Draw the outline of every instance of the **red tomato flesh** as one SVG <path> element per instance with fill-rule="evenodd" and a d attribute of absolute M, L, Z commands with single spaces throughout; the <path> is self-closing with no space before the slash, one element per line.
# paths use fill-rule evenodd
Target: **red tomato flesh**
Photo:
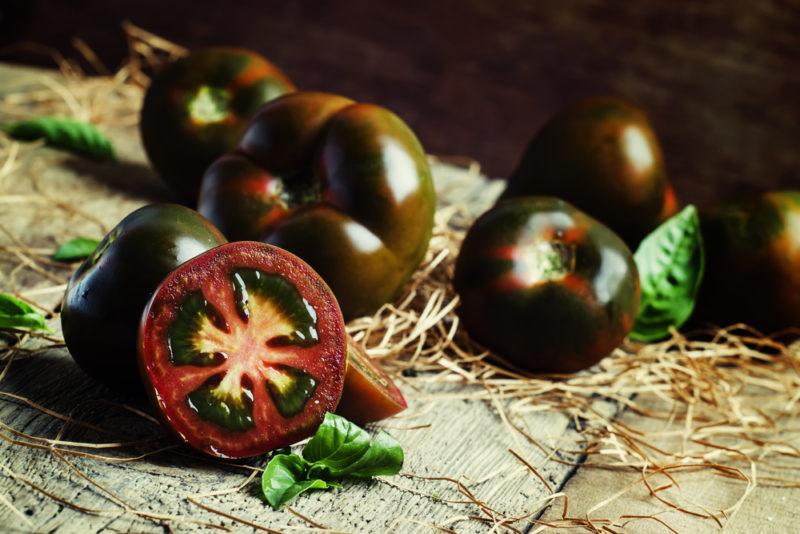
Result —
<path fill-rule="evenodd" d="M 139 363 L 145 386 L 163 420 L 189 446 L 216 457 L 237 458 L 254 456 L 291 444 L 314 433 L 327 411 L 333 411 L 341 395 L 345 375 L 346 337 L 342 316 L 332 292 L 312 268 L 295 256 L 279 248 L 257 242 L 237 242 L 217 247 L 180 266 L 161 283 L 144 312 L 139 335 Z"/>

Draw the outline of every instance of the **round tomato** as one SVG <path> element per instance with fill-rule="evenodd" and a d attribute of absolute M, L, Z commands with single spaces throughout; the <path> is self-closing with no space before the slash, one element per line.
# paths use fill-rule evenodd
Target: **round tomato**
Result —
<path fill-rule="evenodd" d="M 348 346 L 347 369 L 342 397 L 335 413 L 359 424 L 364 424 L 384 419 L 393 416 L 407 408 L 407 403 L 400 390 L 381 366 L 374 360 L 368 356 L 360 344 L 348 338 Z"/>
<path fill-rule="evenodd" d="M 343 318 L 333 294 L 319 276 L 302 260 L 279 248 L 257 242 L 237 242 L 217 247 L 182 265 L 166 277 L 155 292 L 142 317 L 139 335 L 139 363 L 145 387 L 162 419 L 188 445 L 207 454 L 227 458 L 251 457 L 291 444 L 314 433 L 327 411 L 333 411 L 341 397 L 346 363 L 346 341 Z"/>
<path fill-rule="evenodd" d="M 589 367 L 610 353 L 621 343 L 632 327 L 638 310 L 639 298 L 638 273 L 630 251 L 622 240 L 608 228 L 564 201 L 548 197 L 528 197 L 502 201 L 478 219 L 468 232 L 456 263 L 454 286 L 461 299 L 459 314 L 467 331 L 473 339 L 519 368 L 534 372 L 572 372 Z"/>
<path fill-rule="evenodd" d="M 235 147 L 242 135 L 248 121 L 262 104 L 294 89 L 294 85 L 277 67 L 255 52 L 234 48 L 207 48 L 194 51 L 168 65 L 156 75 L 146 93 L 141 113 L 141 137 L 149 159 L 163 180 L 185 200 L 195 204 L 203 172 L 214 160 Z"/>
<path fill-rule="evenodd" d="M 634 246 L 660 223 L 667 181 L 661 150 L 654 131 L 646 117 L 639 109 L 620 99 L 607 97 L 596 97 L 583 100 L 553 117 L 534 138 L 528 146 L 517 168 L 510 178 L 503 198 L 537 195 L 547 195 L 565 199 L 607 225 L 621 236 L 629 245 Z"/>
<path fill-rule="evenodd" d="M 226 242 L 224 236 L 199 214 L 186 207 L 170 204 L 153 204 L 136 210 L 127 216 L 103 238 L 96 250 L 78 268 L 69 281 L 61 311 L 61 322 L 64 338 L 70 353 L 78 365 L 92 377 L 112 387 L 134 391 L 141 388 L 136 361 L 136 336 L 139 319 L 148 300 L 162 279 L 180 264 L 207 250 Z"/>
<path fill-rule="evenodd" d="M 411 130 L 392 112 L 376 105 L 357 103 L 340 96 L 322 93 L 298 92 L 280 98 L 264 106 L 250 124 L 236 152 L 224 156 L 211 166 L 204 177 L 198 209 L 232 240 L 259 240 L 285 248 L 303 258 L 324 278 L 336 294 L 346 319 L 370 313 L 394 298 L 422 260 L 431 235 L 435 204 L 434 191 L 425 153 Z"/>
<path fill-rule="evenodd" d="M 695 317 L 723 325 L 743 322 L 768 332 L 800 325 L 800 191 L 780 191 L 767 193 L 742 202 L 723 205 L 701 212 L 701 224 L 706 252 L 706 270 L 698 301 L 698 307 Z"/>

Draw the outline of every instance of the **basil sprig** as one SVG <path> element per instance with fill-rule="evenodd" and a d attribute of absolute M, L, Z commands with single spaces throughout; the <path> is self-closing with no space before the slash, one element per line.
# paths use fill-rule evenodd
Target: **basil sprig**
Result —
<path fill-rule="evenodd" d="M 57 261 L 70 262 L 84 259 L 93 253 L 99 244 L 98 240 L 82 237 L 76 237 L 62 244 L 53 255 L 53 259 Z"/>
<path fill-rule="evenodd" d="M 641 297 L 638 314 L 630 338 L 642 341 L 655 341 L 668 335 L 670 327 L 681 327 L 692 314 L 705 267 L 705 256 L 697 209 L 690 205 L 663 223 L 644 239 L 634 255 L 640 277 Z"/>
<path fill-rule="evenodd" d="M 393 475 L 398 473 L 403 466 L 404 454 L 398 442 L 385 432 L 379 432 L 373 439 L 366 431 L 342 417 L 328 412 L 316 433 L 305 446 L 301 456 L 293 453 L 276 455 L 269 462 L 262 476 L 262 489 L 267 502 L 276 510 L 299 494 L 312 489 L 327 489 L 342 487 L 336 480 L 348 477 L 365 478 L 381 475 Z"/>
<path fill-rule="evenodd" d="M 10 295 L 6 294 L 0 294 L 0 329 L 36 330 L 49 332 L 50 330 L 43 315 L 26 302 Z"/>
<path fill-rule="evenodd" d="M 0 125 L 0 130 L 16 140 L 29 141 L 43 139 L 47 145 L 83 155 L 98 160 L 114 160 L 114 151 L 112 143 L 92 124 L 68 118 L 44 116 Z"/>

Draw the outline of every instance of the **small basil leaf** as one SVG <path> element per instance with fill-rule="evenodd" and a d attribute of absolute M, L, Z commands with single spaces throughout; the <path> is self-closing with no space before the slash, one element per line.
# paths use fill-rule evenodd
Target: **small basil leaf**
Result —
<path fill-rule="evenodd" d="M 379 432 L 374 439 L 366 453 L 359 460 L 342 471 L 342 476 L 364 478 L 385 475 L 396 475 L 401 470 L 404 460 L 403 449 L 395 439 L 386 432 Z"/>
<path fill-rule="evenodd" d="M 273 457 L 269 462 L 262 476 L 262 491 L 267 502 L 276 510 L 293 499 L 299 494 L 312 489 L 326 489 L 332 487 L 339 487 L 320 479 L 307 479 L 308 463 L 301 457 L 295 454 L 280 454 Z"/>
<path fill-rule="evenodd" d="M 306 445 L 302 453 L 305 460 L 313 464 L 318 468 L 323 467 L 327 468 L 329 476 L 340 476 L 340 472 L 356 462 L 366 453 L 370 446 L 370 436 L 366 431 L 342 417 L 329 412 L 315 434 Z"/>
<path fill-rule="evenodd" d="M 101 133 L 92 124 L 67 118 L 49 117 L 40 117 L 32 119 L 9 123 L 0 125 L 0 129 L 15 140 L 32 141 L 39 139 L 44 139 L 47 145 L 87 156 L 98 160 L 109 159 L 114 159 L 114 151 L 111 142 Z"/>
<path fill-rule="evenodd" d="M 5 328 L 50 331 L 49 327 L 47 326 L 45 317 L 26 302 L 7 294 L 0 294 L 0 329 Z"/>
<path fill-rule="evenodd" d="M 641 298 L 638 315 L 630 337 L 642 341 L 653 341 L 668 336 L 670 326 L 679 327 L 685 323 L 692 313 L 705 268 L 705 256 L 697 209 L 690 204 L 676 215 L 664 222 L 642 241 L 634 256 L 639 271 L 641 290 Z"/>
<path fill-rule="evenodd" d="M 94 239 L 82 237 L 76 237 L 62 244 L 58 249 L 53 256 L 54 260 L 59 261 L 70 262 L 84 259 L 92 254 L 96 249 L 100 242 Z"/>
<path fill-rule="evenodd" d="M 332 477 L 365 477 L 396 474 L 401 469 L 403 462 L 403 452 L 398 442 L 385 432 L 381 432 L 372 440 L 367 432 L 353 423 L 342 417 L 328 412 L 323 422 L 315 435 L 307 444 L 303 452 L 303 457 L 310 463 L 309 476 Z"/>

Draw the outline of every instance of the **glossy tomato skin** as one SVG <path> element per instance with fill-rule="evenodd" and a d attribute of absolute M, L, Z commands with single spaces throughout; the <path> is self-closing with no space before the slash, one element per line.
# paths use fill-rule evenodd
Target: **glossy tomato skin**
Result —
<path fill-rule="evenodd" d="M 384 108 L 325 93 L 297 92 L 280 98 L 264 106 L 248 127 L 237 150 L 214 163 L 204 177 L 198 209 L 232 240 L 256 239 L 285 248 L 307 261 L 324 278 L 336 294 L 346 319 L 370 313 L 394 298 L 424 257 L 432 231 L 435 194 L 424 151 L 411 130 L 395 115 Z"/>
<path fill-rule="evenodd" d="M 278 448 L 288 446 L 313 434 L 328 411 L 333 412 L 341 397 L 346 367 L 346 336 L 343 318 L 335 298 L 327 285 L 309 265 L 287 251 L 259 242 L 234 242 L 213 249 L 182 265 L 167 276 L 157 289 L 142 315 L 138 339 L 139 365 L 145 388 L 159 416 L 181 441 L 201 452 L 218 458 L 240 458 L 257 456 Z M 266 275 L 278 276 L 298 291 L 302 309 L 312 310 L 314 342 L 309 344 L 273 343 L 262 337 L 276 322 L 269 315 L 249 331 L 250 339 L 227 351 L 227 360 L 207 365 L 176 365 L 170 356 L 173 350 L 169 335 L 175 320 L 183 313 L 186 296 L 199 291 L 204 300 L 215 309 L 216 338 L 233 339 L 258 318 L 256 305 L 244 316 L 238 308 L 239 301 L 231 283 L 233 273 L 241 269 L 255 269 Z M 252 404 L 252 423 L 249 427 L 230 429 L 198 416 L 193 410 L 188 394 L 220 371 L 243 374 L 233 384 L 249 384 L 249 399 Z M 289 415 L 279 413 L 264 382 L 263 368 L 273 364 L 279 367 L 286 364 L 315 378 L 316 384 L 300 411 Z M 244 294 L 245 301 L 255 302 L 256 294 Z M 278 308 L 267 307 L 268 315 Z"/>
<path fill-rule="evenodd" d="M 517 367 L 530 372 L 568 373 L 589 367 L 613 351 L 623 340 L 633 326 L 639 303 L 638 273 L 630 251 L 621 239 L 609 229 L 565 201 L 549 197 L 524 197 L 502 201 L 476 221 L 465 238 L 456 264 L 454 286 L 461 299 L 459 314 L 467 331 L 473 339 Z"/>
<path fill-rule="evenodd" d="M 62 305 L 61 322 L 65 341 L 72 357 L 87 374 L 111 387 L 131 391 L 139 391 L 141 387 L 136 360 L 136 337 L 140 317 L 149 298 L 163 278 L 180 264 L 207 250 L 226 242 L 224 236 L 199 214 L 188 208 L 172 204 L 152 204 L 139 209 L 126 216 L 101 242 L 97 250 L 80 265 L 70 279 Z"/>
<path fill-rule="evenodd" d="M 407 403 L 402 393 L 385 370 L 365 352 L 361 345 L 348 338 L 348 362 L 343 393 L 335 413 L 361 425 L 385 419 L 399 413 L 407 408 Z"/>
<path fill-rule="evenodd" d="M 706 252 L 706 270 L 698 301 L 698 307 L 695 317 L 723 326 L 743 322 L 769 333 L 782 329 L 800 326 L 800 191 L 776 191 L 741 202 L 721 205 L 701 212 L 701 224 Z"/>
<path fill-rule="evenodd" d="M 667 183 L 665 189 L 664 201 L 662 205 L 661 213 L 657 222 L 660 224 L 677 214 L 682 209 L 682 205 L 671 183 Z"/>
<path fill-rule="evenodd" d="M 657 226 L 662 212 L 667 181 L 662 154 L 655 132 L 643 112 L 621 99 L 609 97 L 595 97 L 582 100 L 551 118 L 529 144 L 509 182 L 503 198 L 536 195 L 545 195 L 563 198 L 607 225 L 616 232 L 633 248 Z"/>
<path fill-rule="evenodd" d="M 235 147 L 242 135 L 248 122 L 262 104 L 295 89 L 292 83 L 283 72 L 257 53 L 243 49 L 217 47 L 196 50 L 168 65 L 156 75 L 146 93 L 141 115 L 141 135 L 149 159 L 163 180 L 184 200 L 195 204 L 203 173 L 214 160 Z"/>

